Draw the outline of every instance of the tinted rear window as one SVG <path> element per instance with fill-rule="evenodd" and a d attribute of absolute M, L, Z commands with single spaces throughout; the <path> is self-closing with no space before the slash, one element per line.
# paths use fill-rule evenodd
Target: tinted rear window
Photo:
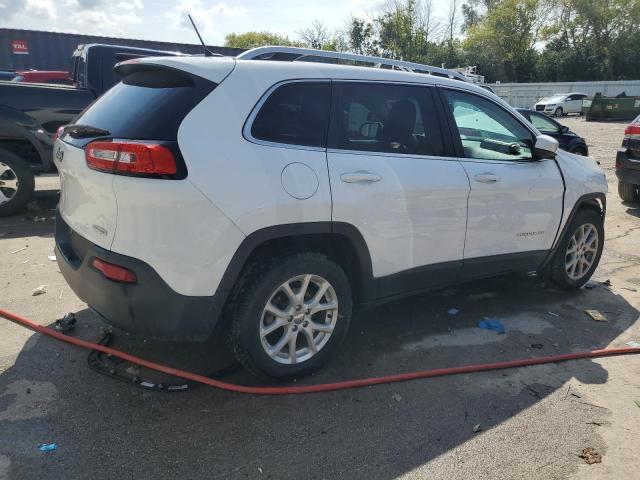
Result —
<path fill-rule="evenodd" d="M 161 140 L 176 141 L 179 125 L 189 112 L 215 87 L 214 83 L 174 70 L 155 67 L 130 73 L 89 107 L 74 123 L 95 127 L 109 131 L 112 137 L 146 140 Z"/>
<path fill-rule="evenodd" d="M 284 84 L 275 89 L 263 105 L 256 117 L 251 129 L 251 135 L 257 139 L 272 142 L 318 147 L 325 147 L 328 124 L 331 93 L 331 86 L 329 81 L 322 82 L 304 81 Z"/>

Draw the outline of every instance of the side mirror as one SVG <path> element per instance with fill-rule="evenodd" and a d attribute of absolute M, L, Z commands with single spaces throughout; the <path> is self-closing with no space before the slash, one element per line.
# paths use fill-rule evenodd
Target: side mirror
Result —
<path fill-rule="evenodd" d="M 537 135 L 534 146 L 534 156 L 538 158 L 555 158 L 556 152 L 559 146 L 558 141 L 551 137 L 547 135 Z"/>
<path fill-rule="evenodd" d="M 563 134 L 565 134 L 569 132 L 569 127 L 562 125 L 560 128 L 560 132 Z"/>

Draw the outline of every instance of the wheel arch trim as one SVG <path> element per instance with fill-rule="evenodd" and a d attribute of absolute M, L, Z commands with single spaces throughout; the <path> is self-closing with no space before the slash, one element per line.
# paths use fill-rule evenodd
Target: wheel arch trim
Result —
<path fill-rule="evenodd" d="M 555 254 L 570 225 L 578 211 L 583 208 L 590 208 L 599 211 L 603 218 L 603 223 L 606 212 L 606 194 L 601 192 L 594 192 L 592 193 L 584 194 L 576 201 L 561 230 L 556 237 L 553 245 L 540 267 L 541 269 L 547 266 Z"/>
<path fill-rule="evenodd" d="M 253 232 L 246 237 L 236 250 L 224 273 L 216 292 L 226 295 L 231 291 L 250 257 L 258 248 L 270 241 L 274 240 L 292 238 L 299 238 L 307 236 L 332 234 L 344 237 L 349 241 L 356 253 L 361 284 L 358 293 L 359 300 L 367 302 L 376 298 L 377 292 L 373 276 L 371 258 L 367 245 L 360 231 L 354 226 L 348 223 L 328 221 L 324 222 L 313 222 L 284 224 L 267 227 Z"/>
<path fill-rule="evenodd" d="M 38 122 L 24 113 L 5 106 L 0 106 L 0 129 L 4 133 L 0 141 L 4 142 L 19 141 L 24 141 L 30 144 L 34 148 L 38 155 L 39 162 L 45 170 L 49 168 L 52 163 L 51 155 L 47 156 L 47 152 L 52 146 L 46 146 L 45 141 L 41 138 L 43 134 L 37 133 L 44 130 Z"/>

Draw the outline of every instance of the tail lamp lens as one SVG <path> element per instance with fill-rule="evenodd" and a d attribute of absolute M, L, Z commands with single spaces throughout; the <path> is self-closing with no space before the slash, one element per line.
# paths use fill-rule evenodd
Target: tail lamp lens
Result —
<path fill-rule="evenodd" d="M 634 124 L 627 126 L 625 130 L 625 138 L 627 138 L 640 139 L 640 125 L 638 124 Z"/>
<path fill-rule="evenodd" d="M 113 141 L 96 141 L 88 144 L 85 148 L 85 156 L 87 164 L 90 168 L 104 172 L 137 175 L 171 175 L 177 173 L 177 168 L 174 156 L 170 149 L 162 145 L 153 143 Z"/>
<path fill-rule="evenodd" d="M 98 258 L 94 258 L 92 262 L 93 267 L 102 273 L 106 278 L 123 283 L 137 283 L 137 277 L 135 273 L 128 269 L 102 260 Z"/>

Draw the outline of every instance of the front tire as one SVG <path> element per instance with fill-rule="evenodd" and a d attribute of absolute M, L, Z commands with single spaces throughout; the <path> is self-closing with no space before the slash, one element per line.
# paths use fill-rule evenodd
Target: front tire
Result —
<path fill-rule="evenodd" d="M 604 243 L 604 232 L 603 217 L 593 209 L 583 209 L 578 211 L 567 229 L 565 234 L 561 240 L 557 250 L 548 267 L 548 275 L 552 281 L 560 287 L 568 290 L 581 288 L 591 277 L 597 267 L 600 260 Z"/>
<path fill-rule="evenodd" d="M 35 181 L 33 173 L 28 164 L 24 160 L 8 150 L 0 149 L 0 217 L 11 215 L 22 209 L 32 197 L 35 187 Z"/>
<path fill-rule="evenodd" d="M 563 111 L 562 107 L 557 107 L 555 111 L 554 112 L 554 117 L 559 117 L 563 116 Z"/>
<path fill-rule="evenodd" d="M 236 357 L 245 368 L 258 376 L 285 379 L 299 378 L 317 370 L 325 364 L 337 349 L 346 334 L 352 314 L 352 294 L 348 278 L 340 266 L 321 253 L 299 253 L 288 257 L 275 259 L 265 264 L 255 266 L 234 295 L 236 299 L 230 331 L 230 341 Z"/>
<path fill-rule="evenodd" d="M 640 196 L 639 187 L 636 185 L 624 182 L 618 181 L 618 192 L 620 197 L 623 201 L 632 202 L 636 202 L 640 201 Z"/>

